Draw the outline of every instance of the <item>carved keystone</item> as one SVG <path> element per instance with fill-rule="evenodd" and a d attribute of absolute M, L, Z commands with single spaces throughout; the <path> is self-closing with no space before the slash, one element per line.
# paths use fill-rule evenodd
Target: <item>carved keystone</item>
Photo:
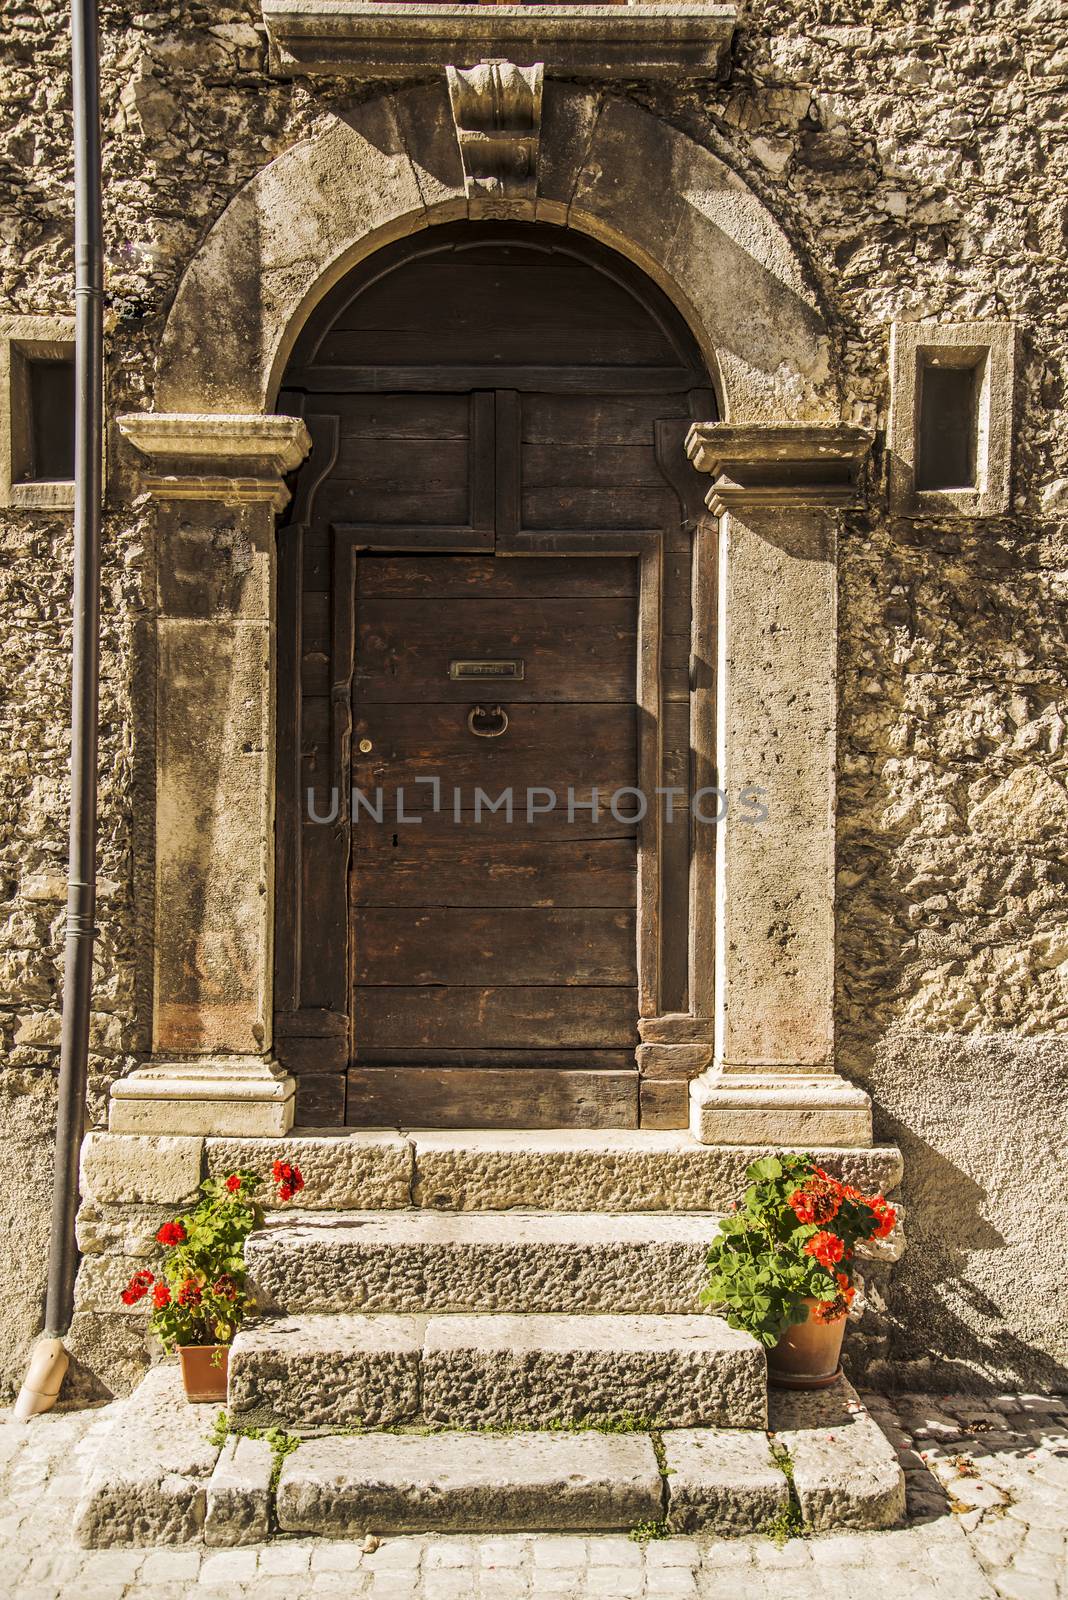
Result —
<path fill-rule="evenodd" d="M 486 214 L 509 215 L 516 202 L 533 202 L 536 192 L 544 68 L 541 63 L 521 68 L 506 60 L 488 59 L 469 69 L 446 68 L 447 84 L 468 197 L 487 201 Z"/>

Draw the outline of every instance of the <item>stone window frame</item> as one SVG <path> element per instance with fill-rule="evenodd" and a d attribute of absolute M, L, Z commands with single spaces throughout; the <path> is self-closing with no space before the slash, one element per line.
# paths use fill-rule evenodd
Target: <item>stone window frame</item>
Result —
<path fill-rule="evenodd" d="M 904 517 L 990 517 L 1006 514 L 1010 507 L 1016 343 L 1016 325 L 1011 322 L 984 320 L 955 323 L 894 321 L 891 325 L 890 358 L 891 391 L 888 430 L 890 511 Z M 979 393 L 975 483 L 974 487 L 918 489 L 915 483 L 919 436 L 920 369 L 932 354 L 952 365 L 984 364 Z"/>
<path fill-rule="evenodd" d="M 26 366 L 29 359 L 50 359 L 74 354 L 75 322 L 73 316 L 24 315 L 0 317 L 0 507 L 30 510 L 71 510 L 74 505 L 74 480 L 20 480 L 18 473 L 25 446 L 24 439 L 30 423 Z"/>

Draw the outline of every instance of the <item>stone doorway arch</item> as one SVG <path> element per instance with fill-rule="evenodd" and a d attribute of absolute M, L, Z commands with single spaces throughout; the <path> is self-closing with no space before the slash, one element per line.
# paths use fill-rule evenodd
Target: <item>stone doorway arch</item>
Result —
<path fill-rule="evenodd" d="M 445 87 L 404 90 L 322 118 L 313 135 L 273 160 L 230 201 L 184 274 L 162 341 L 155 411 L 119 419 L 120 434 L 142 455 L 142 483 L 158 499 L 159 552 L 155 999 L 152 1061 L 113 1089 L 110 1126 L 117 1131 L 274 1133 L 292 1122 L 294 1085 L 271 1059 L 276 572 L 274 517 L 288 496 L 283 479 L 309 448 L 304 424 L 272 412 L 285 361 L 311 310 L 353 265 L 387 242 L 442 222 L 493 215 L 551 222 L 592 235 L 633 261 L 669 296 L 692 330 L 717 389 L 722 422 L 693 424 L 688 447 L 695 466 L 715 479 L 707 504 L 721 520 L 716 625 L 719 783 L 768 790 L 768 821 L 717 830 L 715 1066 L 694 1086 L 692 1128 L 702 1139 L 870 1143 L 868 1101 L 834 1076 L 832 1030 L 835 663 L 835 511 L 853 502 L 869 436 L 841 424 L 828 333 L 801 261 L 767 208 L 724 163 L 676 129 L 622 98 L 564 84 L 545 86 L 536 181 L 528 195 L 501 200 L 468 191 Z M 663 1017 L 645 1042 L 653 1048 L 691 1042 L 691 1019 Z"/>
<path fill-rule="evenodd" d="M 496 215 L 553 222 L 598 237 L 647 273 L 683 313 L 717 382 L 725 422 L 837 421 L 840 414 L 829 337 L 802 263 L 783 231 L 756 195 L 723 162 L 675 128 L 622 98 L 551 82 L 545 89 L 536 191 L 528 198 L 499 202 L 468 194 L 445 86 L 386 94 L 342 116 L 325 116 L 316 134 L 279 155 L 239 192 L 213 226 L 182 279 L 162 342 L 155 408 L 164 413 L 212 412 L 269 414 L 289 352 L 313 306 L 357 262 L 391 240 L 439 222 Z"/>

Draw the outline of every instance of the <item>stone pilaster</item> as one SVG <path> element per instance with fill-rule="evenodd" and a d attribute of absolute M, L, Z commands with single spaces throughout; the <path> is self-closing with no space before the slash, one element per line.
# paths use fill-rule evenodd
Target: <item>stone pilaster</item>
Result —
<path fill-rule="evenodd" d="M 157 628 L 154 1060 L 113 1087 L 108 1126 L 117 1132 L 251 1135 L 284 1133 L 293 1122 L 295 1084 L 271 1058 L 273 905 L 275 516 L 289 498 L 282 475 L 299 464 L 311 443 L 302 420 L 282 416 L 146 415 L 120 417 L 119 431 L 150 463 L 140 481 L 157 501 Z"/>
<path fill-rule="evenodd" d="M 836 510 L 858 502 L 857 477 L 872 437 L 861 429 L 842 425 L 796 424 L 696 424 L 687 448 L 696 467 L 715 478 L 707 503 L 720 518 L 718 649 L 717 780 L 730 799 L 726 820 L 717 829 L 716 902 L 715 1060 L 691 1088 L 691 1129 L 703 1142 L 858 1146 L 872 1143 L 868 1095 L 836 1076 L 833 1063 L 836 663 Z"/>

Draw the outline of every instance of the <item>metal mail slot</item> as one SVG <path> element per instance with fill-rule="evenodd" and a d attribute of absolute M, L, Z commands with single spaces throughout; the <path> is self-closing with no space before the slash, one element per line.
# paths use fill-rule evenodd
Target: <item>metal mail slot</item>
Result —
<path fill-rule="evenodd" d="M 525 662 L 521 660 L 450 660 L 449 673 L 450 679 L 500 679 L 523 680 L 525 671 Z"/>

